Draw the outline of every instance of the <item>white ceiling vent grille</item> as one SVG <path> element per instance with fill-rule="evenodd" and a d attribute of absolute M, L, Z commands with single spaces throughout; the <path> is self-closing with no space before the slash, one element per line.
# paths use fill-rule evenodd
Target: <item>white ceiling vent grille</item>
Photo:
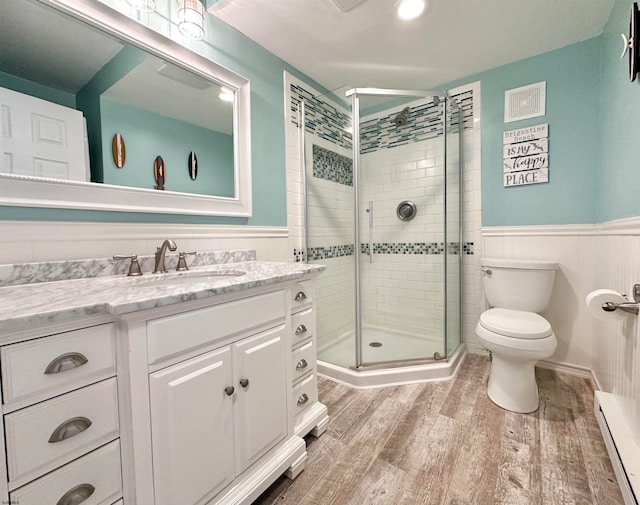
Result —
<path fill-rule="evenodd" d="M 545 102 L 546 96 L 546 81 L 541 82 L 505 91 L 505 109 L 504 122 L 506 123 L 529 118 L 544 116 L 546 112 Z"/>
<path fill-rule="evenodd" d="M 356 6 L 365 0 L 330 0 L 333 5 L 342 12 L 346 12 L 352 9 Z"/>

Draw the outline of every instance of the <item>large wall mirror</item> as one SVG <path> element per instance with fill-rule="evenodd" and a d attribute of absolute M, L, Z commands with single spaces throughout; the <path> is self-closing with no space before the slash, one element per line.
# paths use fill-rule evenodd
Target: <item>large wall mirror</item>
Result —
<path fill-rule="evenodd" d="M 226 216 L 251 216 L 250 100 L 249 81 L 101 3 L 89 0 L 0 0 L 3 9 L 0 21 L 0 130 L 0 205 Z"/>

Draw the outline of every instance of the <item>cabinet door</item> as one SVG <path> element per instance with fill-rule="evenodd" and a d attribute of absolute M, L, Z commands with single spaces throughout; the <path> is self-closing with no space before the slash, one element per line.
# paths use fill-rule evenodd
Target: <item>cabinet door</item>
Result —
<path fill-rule="evenodd" d="M 227 347 L 185 361 L 154 373 L 150 375 L 151 420 L 155 499 L 155 505 L 191 505 L 207 501 L 234 479 L 233 452 L 233 396 L 228 396 L 224 389 L 232 385 L 231 362 L 231 349 Z"/>
<path fill-rule="evenodd" d="M 236 424 L 236 474 L 240 474 L 287 435 L 287 395 L 285 350 L 287 343 L 285 326 L 280 326 L 246 339 L 233 345 L 234 373 L 237 395 L 235 416 Z M 241 385 L 247 381 L 247 386 Z"/>

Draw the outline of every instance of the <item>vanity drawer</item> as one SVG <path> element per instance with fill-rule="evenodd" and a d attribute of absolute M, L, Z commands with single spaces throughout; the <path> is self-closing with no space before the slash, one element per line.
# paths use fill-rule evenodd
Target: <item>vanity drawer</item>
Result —
<path fill-rule="evenodd" d="M 316 365 L 316 349 L 313 339 L 305 344 L 293 350 L 292 355 L 292 360 L 293 380 L 295 381 L 314 370 Z"/>
<path fill-rule="evenodd" d="M 294 345 L 313 336 L 315 332 L 315 316 L 312 309 L 308 309 L 291 315 L 292 325 L 292 342 Z"/>
<path fill-rule="evenodd" d="M 112 378 L 107 380 L 12 413 L 5 416 L 5 426 L 7 450 L 7 461 L 10 481 L 20 480 L 27 482 L 46 472 L 51 470 L 102 445 L 118 436 L 118 415 L 116 379 Z"/>
<path fill-rule="evenodd" d="M 219 339 L 246 332 L 262 326 L 282 324 L 285 318 L 285 302 L 284 291 L 281 290 L 214 306 L 152 320 L 147 323 L 148 364 L 153 364 L 170 356 L 212 343 Z"/>
<path fill-rule="evenodd" d="M 292 293 L 291 308 L 292 312 L 298 311 L 307 306 L 312 302 L 312 281 L 302 281 L 295 284 L 292 289 Z"/>
<path fill-rule="evenodd" d="M 82 505 L 104 505 L 111 504 L 119 499 L 122 495 L 119 440 L 116 440 L 69 464 L 37 480 L 10 493 L 10 502 L 22 505 L 53 505 L 71 503 L 82 503 Z M 90 494 L 85 500 L 81 500 L 80 496 Z"/>
<path fill-rule="evenodd" d="M 115 375 L 114 324 L 107 324 L 36 339 L 3 347 L 0 351 L 0 363 L 2 363 L 2 381 L 3 401 L 6 405 L 12 402 L 43 399 L 66 392 L 96 381 Z"/>
<path fill-rule="evenodd" d="M 317 384 L 316 374 L 311 374 L 305 379 L 304 379 L 294 386 L 292 391 L 293 399 L 294 416 L 300 413 L 309 406 L 318 401 Z"/>

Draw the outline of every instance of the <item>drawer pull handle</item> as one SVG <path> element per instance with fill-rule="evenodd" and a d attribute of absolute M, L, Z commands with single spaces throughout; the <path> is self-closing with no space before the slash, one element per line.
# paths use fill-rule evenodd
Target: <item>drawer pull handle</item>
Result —
<path fill-rule="evenodd" d="M 297 403 L 298 406 L 303 405 L 308 402 L 309 398 L 307 394 L 305 393 L 304 393 L 298 398 Z"/>
<path fill-rule="evenodd" d="M 88 359 L 83 354 L 76 352 L 63 354 L 54 359 L 46 368 L 44 374 L 55 374 L 79 367 L 87 363 Z"/>
<path fill-rule="evenodd" d="M 235 389 L 233 386 L 229 386 L 224 389 L 225 393 L 229 396 L 233 395 L 235 391 Z"/>
<path fill-rule="evenodd" d="M 50 443 L 57 443 L 75 436 L 88 429 L 92 424 L 90 420 L 84 417 L 76 417 L 68 420 L 59 425 L 52 433 L 48 441 Z"/>
<path fill-rule="evenodd" d="M 307 361 L 304 358 L 299 360 L 296 366 L 296 370 L 302 370 L 308 366 L 308 365 Z"/>
<path fill-rule="evenodd" d="M 95 489 L 94 485 L 88 484 L 83 484 L 76 486 L 68 491 L 57 501 L 56 505 L 78 505 L 83 502 L 87 499 L 94 493 Z"/>
<path fill-rule="evenodd" d="M 243 388 L 247 388 L 249 384 L 249 380 L 246 378 L 242 378 L 244 379 L 240 379 L 239 383 Z"/>
<path fill-rule="evenodd" d="M 296 294 L 294 299 L 296 302 L 300 302 L 306 300 L 307 296 L 306 295 L 303 291 L 301 291 Z"/>
<path fill-rule="evenodd" d="M 307 332 L 307 329 L 305 325 L 304 324 L 300 324 L 296 329 L 295 331 L 295 335 L 298 336 L 302 334 Z"/>

